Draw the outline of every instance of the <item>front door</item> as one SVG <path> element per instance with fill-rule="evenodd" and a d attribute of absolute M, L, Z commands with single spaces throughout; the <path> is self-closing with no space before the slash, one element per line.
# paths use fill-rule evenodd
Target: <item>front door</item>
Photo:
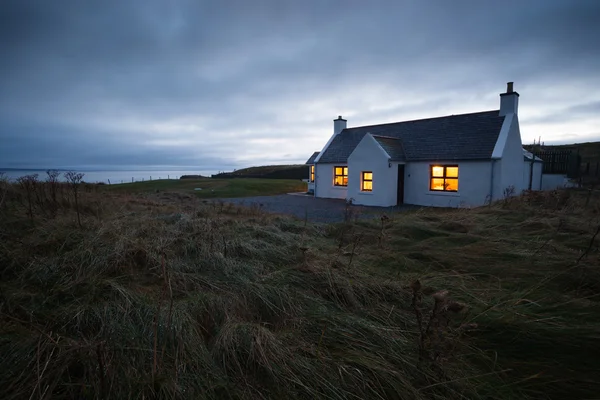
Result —
<path fill-rule="evenodd" d="M 397 204 L 399 205 L 404 203 L 404 178 L 405 166 L 404 164 L 400 164 L 399 166 L 398 164 L 398 170 L 397 191 Z"/>

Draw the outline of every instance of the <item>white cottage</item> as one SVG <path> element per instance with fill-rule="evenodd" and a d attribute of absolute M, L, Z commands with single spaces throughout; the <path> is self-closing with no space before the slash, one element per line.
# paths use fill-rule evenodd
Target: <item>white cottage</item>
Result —
<path fill-rule="evenodd" d="M 334 123 L 334 133 L 321 152 L 315 153 L 307 162 L 310 169 L 309 189 L 318 197 L 352 200 L 354 204 L 374 206 L 392 206 L 404 203 L 418 205 L 443 207 L 480 206 L 491 200 L 501 199 L 508 194 L 518 194 L 525 189 L 537 189 L 541 180 L 541 160 L 528 158 L 522 147 L 518 117 L 518 104 L 519 94 L 513 90 L 513 83 L 509 81 L 506 93 L 501 93 L 499 110 L 359 127 L 347 128 L 347 121 L 340 116 Z"/>

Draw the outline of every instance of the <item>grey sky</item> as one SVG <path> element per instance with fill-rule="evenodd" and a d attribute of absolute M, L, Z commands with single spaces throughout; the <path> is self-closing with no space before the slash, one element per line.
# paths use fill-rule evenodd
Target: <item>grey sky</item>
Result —
<path fill-rule="evenodd" d="M 520 97 L 520 119 L 524 143 L 540 136 L 548 143 L 600 140 L 600 53 L 597 48 L 600 37 L 600 0 L 489 1 L 468 0 L 400 1 L 176 1 L 172 0 L 50 1 L 6 0 L 0 3 L 0 167 L 125 166 L 185 166 L 208 170 L 220 170 L 260 164 L 302 162 L 325 144 L 332 132 L 332 120 L 341 114 L 354 126 L 495 109 L 507 81 L 514 81 Z"/>

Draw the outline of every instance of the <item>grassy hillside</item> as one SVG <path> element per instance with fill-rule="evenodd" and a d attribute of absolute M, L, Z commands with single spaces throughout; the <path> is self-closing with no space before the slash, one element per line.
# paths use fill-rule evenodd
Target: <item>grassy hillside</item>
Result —
<path fill-rule="evenodd" d="M 588 162 L 595 163 L 600 161 L 600 142 L 586 142 L 584 143 L 580 143 L 564 145 L 560 145 L 544 146 L 545 149 L 570 150 L 577 152 L 581 155 L 583 164 Z M 526 145 L 526 149 L 531 149 L 534 145 Z"/>
<path fill-rule="evenodd" d="M 480 209 L 419 210 L 363 221 L 332 225 L 318 225 L 201 199 L 189 192 L 132 194 L 115 190 L 78 193 L 77 201 L 67 186 L 36 185 L 34 191 L 1 184 L 0 195 L 0 399 L 36 398 L 83 399 L 162 398 L 166 399 L 365 398 L 424 399 L 578 399 L 598 397 L 600 369 L 600 274 L 597 235 L 600 218 L 599 192 L 565 192 L 534 194 Z"/>
<path fill-rule="evenodd" d="M 300 168 L 304 168 L 308 170 L 308 166 L 301 164 L 292 164 L 288 165 L 279 165 L 261 166 L 257 166 L 239 169 L 231 173 L 237 175 L 259 175 L 273 173 L 271 172 L 286 170 Z"/>
<path fill-rule="evenodd" d="M 276 165 L 252 167 L 241 169 L 231 172 L 213 175 L 213 177 L 218 178 L 241 177 L 264 178 L 273 179 L 307 179 L 309 174 L 309 170 L 307 165 L 301 164 L 299 165 Z"/>
<path fill-rule="evenodd" d="M 103 189 L 110 192 L 133 193 L 144 193 L 160 191 L 167 191 L 193 194 L 200 198 L 214 198 L 218 197 L 225 198 L 265 195 L 272 195 L 296 192 L 303 192 L 307 191 L 307 184 L 298 180 L 264 179 L 243 178 L 225 179 L 204 178 L 206 179 L 163 180 L 159 180 L 104 186 Z"/>

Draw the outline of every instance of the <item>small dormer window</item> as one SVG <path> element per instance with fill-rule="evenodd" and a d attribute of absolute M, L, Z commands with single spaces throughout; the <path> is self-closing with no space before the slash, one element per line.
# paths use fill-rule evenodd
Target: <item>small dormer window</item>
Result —
<path fill-rule="evenodd" d="M 458 165 L 432 165 L 430 168 L 430 191 L 441 191 L 458 192 Z"/>
<path fill-rule="evenodd" d="M 347 186 L 348 184 L 348 167 L 342 166 L 337 166 L 335 167 L 334 168 L 334 186 Z"/>

